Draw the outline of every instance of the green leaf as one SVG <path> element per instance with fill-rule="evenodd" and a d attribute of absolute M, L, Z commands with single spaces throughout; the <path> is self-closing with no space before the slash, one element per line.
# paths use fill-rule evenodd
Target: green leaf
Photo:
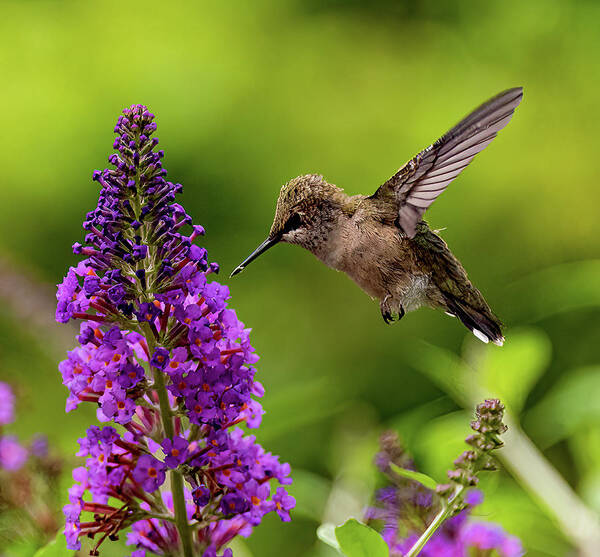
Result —
<path fill-rule="evenodd" d="M 323 542 L 336 550 L 341 553 L 340 545 L 337 540 L 335 530 L 336 528 L 334 524 L 328 523 L 324 523 L 319 526 L 317 530 L 317 537 Z"/>
<path fill-rule="evenodd" d="M 389 557 L 389 550 L 387 545 L 379 533 L 354 519 L 349 519 L 345 524 L 336 528 L 335 533 L 338 542 L 344 555 L 348 557 Z"/>
<path fill-rule="evenodd" d="M 42 548 L 37 551 L 34 555 L 34 557 L 64 557 L 72 553 L 66 547 L 66 538 L 60 532 L 55 539 Z"/>
<path fill-rule="evenodd" d="M 434 479 L 427 475 L 420 472 L 402 468 L 398 466 L 391 462 L 390 465 L 391 469 L 397 474 L 403 477 L 417 482 L 421 484 L 428 489 L 435 490 L 438 484 Z"/>

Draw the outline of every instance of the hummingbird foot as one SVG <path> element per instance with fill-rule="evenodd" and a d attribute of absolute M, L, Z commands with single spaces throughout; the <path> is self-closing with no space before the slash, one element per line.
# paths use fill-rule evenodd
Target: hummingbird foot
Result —
<path fill-rule="evenodd" d="M 390 295 L 388 295 L 380 302 L 380 308 L 383 319 L 386 324 L 390 324 L 396 321 L 400 321 L 405 314 L 404 308 L 400 305 L 400 310 L 397 314 L 393 311 L 390 303 L 389 302 Z M 397 315 L 397 317 L 394 316 Z"/>

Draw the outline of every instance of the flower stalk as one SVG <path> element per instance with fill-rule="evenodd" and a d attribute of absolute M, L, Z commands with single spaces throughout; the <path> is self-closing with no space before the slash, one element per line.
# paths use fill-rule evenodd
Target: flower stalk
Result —
<path fill-rule="evenodd" d="M 457 508 L 453 503 L 456 500 L 460 500 L 465 488 L 464 486 L 458 486 L 449 500 L 447 504 L 443 504 L 442 508 L 436 515 L 431 523 L 407 553 L 405 557 L 416 557 L 421 551 L 429 540 L 448 518 L 456 512 Z"/>
<path fill-rule="evenodd" d="M 185 500 L 183 479 L 181 473 L 176 469 L 171 470 L 171 489 L 173 497 L 174 514 L 175 522 L 181 543 L 184 557 L 193 557 L 191 534 L 187 518 L 187 513 Z M 166 438 L 171 439 L 174 437 L 174 433 L 172 417 L 172 410 L 170 405 L 163 375 L 158 368 L 153 368 L 154 389 L 158 396 L 160 409 L 161 419 Z M 155 349 L 155 345 L 152 334 L 146 336 L 146 340 L 149 352 L 154 353 Z"/>

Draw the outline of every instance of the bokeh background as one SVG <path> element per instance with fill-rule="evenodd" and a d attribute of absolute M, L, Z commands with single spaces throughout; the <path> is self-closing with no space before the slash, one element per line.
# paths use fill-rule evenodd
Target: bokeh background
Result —
<path fill-rule="evenodd" d="M 290 525 L 270 517 L 239 550 L 239 556 L 326 556 L 330 550 L 315 537 L 318 524 L 359 516 L 381 479 L 372 464 L 379 434 L 389 427 L 399 432 L 421 470 L 440 479 L 462 449 L 472 407 L 482 395 L 501 395 L 509 406 L 514 424 L 501 471 L 482 481 L 487 500 L 477 513 L 521 537 L 530 556 L 559 556 L 580 554 L 593 532 L 593 517 L 600 509 L 600 339 L 599 180 L 600 3 L 590 0 L 416 1 L 268 0 L 216 2 L 2 1 L 0 22 L 2 215 L 0 222 L 0 378 L 18 389 L 20 417 L 11 430 L 26 439 L 36 432 L 47 433 L 56 450 L 72 456 L 78 438 L 95 416 L 89 407 L 64 415 L 65 394 L 56 366 L 73 340 L 74 330 L 53 322 L 54 286 L 75 261 L 69 246 L 83 237 L 82 218 L 95 205 L 98 189 L 91 179 L 92 169 L 104 168 L 113 142 L 112 128 L 122 107 L 145 102 L 155 114 L 170 179 L 184 184 L 183 202 L 191 215 L 208 229 L 204 244 L 224 271 L 220 279 L 231 288 L 233 307 L 253 331 L 266 412 L 258 439 L 293 465 L 298 508 Z M 426 308 L 387 328 L 376 305 L 346 277 L 330 270 L 299 248 L 281 245 L 231 281 L 227 274 L 266 236 L 280 185 L 300 173 L 319 172 L 351 194 L 371 192 L 406 161 L 492 94 L 514 85 L 524 85 L 525 97 L 512 122 L 426 213 L 431 226 L 438 228 L 507 327 L 505 348 L 483 347 L 455 321 Z M 122 546 L 106 547 L 105 556 L 125 554 Z"/>

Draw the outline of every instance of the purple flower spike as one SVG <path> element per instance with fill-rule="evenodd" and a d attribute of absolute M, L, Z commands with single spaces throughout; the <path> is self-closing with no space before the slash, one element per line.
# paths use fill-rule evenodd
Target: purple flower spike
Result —
<path fill-rule="evenodd" d="M 267 513 L 276 511 L 286 521 L 295 501 L 281 487 L 272 496 L 273 486 L 291 484 L 290 467 L 266 451 L 238 426 L 259 427 L 263 410 L 257 399 L 264 395 L 264 388 L 255 380 L 257 356 L 250 342 L 249 331 L 228 306 L 229 288 L 208 279 L 218 272 L 218 264 L 209 261 L 206 249 L 194 243 L 204 235 L 204 228 L 196 224 L 176 199 L 183 186 L 166 180 L 162 150 L 157 150 L 154 116 L 144 105 L 134 105 L 124 110 L 114 129 L 116 135 L 109 161 L 112 167 L 93 173 L 92 179 L 100 188 L 97 207 L 86 215 L 84 241 L 74 244 L 73 251 L 84 260 L 70 270 L 57 290 L 57 321 L 81 320 L 78 345 L 59 366 L 63 383 L 68 390 L 67 412 L 86 402 L 94 405 L 98 421 L 120 424 L 120 428 L 91 426 L 81 440 L 79 454 L 86 464 L 76 470 L 65 513 L 68 549 L 79 549 L 82 535 L 94 540 L 90 553 L 99 554 L 99 546 L 126 530 L 133 557 L 148 555 L 232 555 L 225 547 L 236 535 L 247 536 Z M 186 519 L 191 528 L 180 526 Z"/>

